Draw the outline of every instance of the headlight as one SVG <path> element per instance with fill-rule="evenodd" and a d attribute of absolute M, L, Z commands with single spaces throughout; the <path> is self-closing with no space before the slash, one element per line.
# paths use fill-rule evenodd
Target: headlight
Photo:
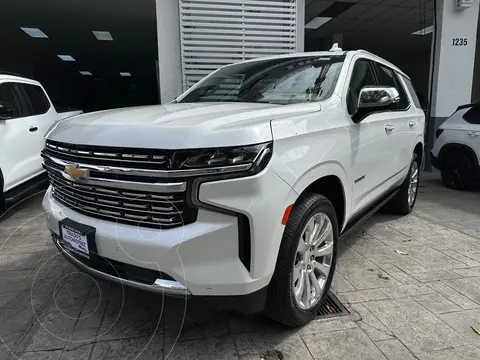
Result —
<path fill-rule="evenodd" d="M 260 172 L 268 163 L 272 155 L 273 142 L 253 145 L 233 147 L 215 148 L 197 149 L 176 151 L 172 160 L 172 169 L 186 170 L 187 169 L 199 169 L 225 167 L 237 168 L 241 171 L 247 171 L 251 174 Z"/>

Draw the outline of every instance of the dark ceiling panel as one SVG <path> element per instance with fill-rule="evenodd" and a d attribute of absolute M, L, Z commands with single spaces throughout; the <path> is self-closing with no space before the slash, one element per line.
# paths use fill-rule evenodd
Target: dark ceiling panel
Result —
<path fill-rule="evenodd" d="M 318 0 L 316 0 L 306 7 L 305 12 L 305 22 L 306 24 L 314 18 L 318 16 L 319 16 L 319 14 L 330 6 L 334 3 L 334 1 Z"/>
<path fill-rule="evenodd" d="M 362 13 L 366 11 L 375 6 L 376 5 L 356 3 L 353 7 L 352 7 L 344 12 L 338 17 L 347 18 L 355 18 Z"/>
<path fill-rule="evenodd" d="M 320 13 L 320 16 L 326 17 L 330 17 L 334 18 L 338 16 L 355 5 L 355 3 L 339 1 L 336 1 L 331 5 Z"/>
<path fill-rule="evenodd" d="M 392 10 L 392 6 L 378 5 L 376 5 L 361 13 L 355 18 L 360 19 L 373 19 L 377 17 L 378 15 Z"/>

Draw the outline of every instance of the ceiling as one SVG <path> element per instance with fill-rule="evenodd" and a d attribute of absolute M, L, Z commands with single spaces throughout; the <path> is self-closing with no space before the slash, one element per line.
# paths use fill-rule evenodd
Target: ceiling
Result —
<path fill-rule="evenodd" d="M 323 38 L 331 41 L 334 33 L 342 33 L 344 38 L 344 47 L 351 49 L 363 48 L 370 49 L 389 47 L 406 48 L 429 45 L 431 40 L 431 35 L 419 36 L 411 33 L 432 25 L 434 0 L 339 0 L 343 3 L 351 3 L 351 7 L 340 13 L 334 17 L 329 14 L 329 8 L 337 2 L 326 0 L 306 0 L 305 22 L 307 23 L 317 16 L 330 16 L 334 18 L 316 30 L 306 29 L 306 47 L 315 47 L 315 41 Z"/>
<path fill-rule="evenodd" d="M 155 0 L 17 0 L 13 1 L 3 0 L 0 4 L 0 40 L 3 48 L 0 54 L 0 69 L 39 79 L 54 99 L 54 104 L 92 109 L 137 103 L 157 101 L 157 32 L 155 8 Z M 387 57 L 386 52 L 404 53 L 405 49 L 428 49 L 432 36 L 415 36 L 411 33 L 432 24 L 433 0 L 340 0 L 335 2 L 328 0 L 305 0 L 305 23 L 317 16 L 332 16 L 332 20 L 315 30 L 306 29 L 306 50 L 330 48 L 334 33 L 343 33 L 343 46 L 347 49 L 363 48 Z M 48 35 L 48 39 L 32 38 L 22 31 L 20 27 L 38 28 Z M 99 41 L 92 35 L 93 30 L 111 32 L 114 41 Z M 63 62 L 57 55 L 72 55 L 76 62 Z M 78 71 L 90 71 L 94 76 L 83 76 Z M 119 72 L 130 72 L 132 77 L 121 77 Z"/>

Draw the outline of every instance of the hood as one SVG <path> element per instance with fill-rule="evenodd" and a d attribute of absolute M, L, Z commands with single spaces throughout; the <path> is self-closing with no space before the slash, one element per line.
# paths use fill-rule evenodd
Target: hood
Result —
<path fill-rule="evenodd" d="M 254 103 L 178 103 L 163 105 L 136 107 L 102 111 L 84 114 L 60 121 L 47 135 L 47 139 L 68 143 L 91 145 L 171 149 L 228 146 L 244 145 L 268 141 L 272 139 L 270 124 L 270 119 L 308 112 L 318 111 L 320 107 L 318 103 L 305 104 L 285 105 Z"/>

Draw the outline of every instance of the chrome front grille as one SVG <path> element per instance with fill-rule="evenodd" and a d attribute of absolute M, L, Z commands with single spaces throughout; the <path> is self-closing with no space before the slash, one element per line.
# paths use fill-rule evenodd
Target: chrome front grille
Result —
<path fill-rule="evenodd" d="M 43 166 L 47 170 L 54 198 L 64 205 L 86 215 L 103 219 L 137 226 L 167 229 L 184 225 L 194 222 L 197 216 L 197 209 L 189 206 L 187 202 L 186 181 L 173 182 L 169 179 L 161 179 L 156 172 L 154 177 L 150 170 L 145 173 L 140 169 L 136 169 L 135 175 L 130 175 L 127 165 L 123 163 L 116 163 L 116 168 L 125 170 L 122 175 L 112 174 L 107 171 L 108 167 L 106 163 L 99 167 L 94 167 L 87 178 L 72 179 L 65 172 L 65 164 L 71 164 L 76 162 L 66 160 L 66 156 L 60 156 L 60 152 L 64 151 L 64 147 L 56 149 L 56 157 L 49 152 L 47 147 L 42 154 L 43 158 Z M 89 165 L 92 161 L 84 160 L 83 164 Z"/>

